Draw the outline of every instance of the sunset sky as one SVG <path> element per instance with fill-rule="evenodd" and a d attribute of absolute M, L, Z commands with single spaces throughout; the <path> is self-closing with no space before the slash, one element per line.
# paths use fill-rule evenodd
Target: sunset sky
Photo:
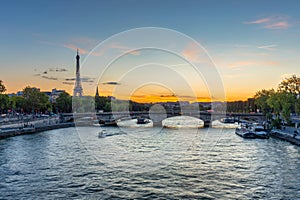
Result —
<path fill-rule="evenodd" d="M 215 99 L 222 99 L 222 95 L 216 97 L 223 88 L 226 95 L 226 100 L 242 100 L 253 96 L 260 89 L 276 88 L 278 84 L 283 78 L 292 74 L 300 75 L 300 2 L 296 0 L 292 1 L 242 1 L 183 1 L 165 0 L 137 1 L 133 0 L 107 1 L 46 0 L 42 1 L 1 1 L 0 21 L 1 25 L 0 32 L 0 78 L 4 83 L 8 93 L 18 92 L 28 85 L 38 87 L 44 92 L 53 88 L 66 89 L 71 95 L 74 87 L 76 49 L 78 48 L 81 56 L 83 89 L 85 95 L 94 95 L 97 84 L 101 95 L 112 95 L 125 99 L 129 98 L 138 101 L 161 101 L 170 100 L 209 101 L 213 95 Z M 135 32 L 136 28 L 158 27 L 158 30 L 173 34 L 169 38 L 148 31 L 149 35 Z M 202 71 L 202 66 L 211 67 L 213 73 Z M 200 66 L 198 74 L 195 70 L 194 62 Z M 140 49 L 142 41 L 146 41 L 145 48 Z M 184 35 L 191 40 L 177 39 Z M 160 45 L 165 46 L 164 50 L 159 49 Z M 154 49 L 147 49 L 153 45 Z"/>

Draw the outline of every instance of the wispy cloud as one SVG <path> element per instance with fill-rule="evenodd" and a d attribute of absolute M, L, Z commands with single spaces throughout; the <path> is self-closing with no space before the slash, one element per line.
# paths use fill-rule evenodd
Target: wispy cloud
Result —
<path fill-rule="evenodd" d="M 120 83 L 118 82 L 111 81 L 102 83 L 104 85 L 120 85 Z"/>
<path fill-rule="evenodd" d="M 101 41 L 99 41 L 95 39 L 83 37 L 79 37 L 77 38 L 70 39 L 68 43 L 61 44 L 61 43 L 54 42 L 40 39 L 36 40 L 39 43 L 53 46 L 57 46 L 64 47 L 76 52 L 78 48 L 80 54 L 84 55 L 90 53 L 91 49 L 92 49 Z M 91 52 L 91 55 L 96 56 L 100 56 L 104 53 L 103 52 L 99 52 L 93 51 L 95 52 Z"/>
<path fill-rule="evenodd" d="M 82 77 L 81 80 L 81 82 L 87 82 L 91 83 L 94 82 L 95 78 L 86 77 Z M 76 78 L 65 78 L 64 81 L 66 82 L 70 82 L 68 81 L 72 82 L 76 80 Z"/>
<path fill-rule="evenodd" d="M 50 80 L 58 80 L 58 78 L 54 77 L 49 77 L 44 75 L 40 77 L 42 77 L 42 78 Z"/>
<path fill-rule="evenodd" d="M 163 98 L 168 97 L 176 97 L 176 95 L 174 94 L 168 94 L 166 95 L 161 95 L 158 97 L 165 97 Z"/>
<path fill-rule="evenodd" d="M 196 63 L 200 63 L 207 62 L 200 56 L 203 55 L 203 52 L 196 43 L 189 43 L 186 47 L 182 52 L 182 55 L 188 60 Z"/>
<path fill-rule="evenodd" d="M 290 27 L 291 25 L 290 26 L 289 22 L 285 21 L 281 21 L 277 22 L 269 24 L 266 25 L 265 28 L 270 29 L 286 29 Z"/>
<path fill-rule="evenodd" d="M 77 51 L 78 48 L 79 53 L 84 55 L 90 53 L 85 49 L 81 48 L 73 44 L 64 44 L 63 46 L 74 51 Z"/>
<path fill-rule="evenodd" d="M 49 68 L 48 71 L 51 72 L 65 72 L 69 70 L 65 68 L 55 67 L 57 68 Z"/>
<path fill-rule="evenodd" d="M 90 83 L 94 82 L 95 79 L 93 78 L 88 77 L 85 77 L 81 78 L 82 83 L 83 82 L 87 82 Z"/>
<path fill-rule="evenodd" d="M 69 85 L 74 85 L 74 82 L 64 82 L 66 81 L 62 82 L 62 84 Z"/>
<path fill-rule="evenodd" d="M 38 76 L 45 79 L 54 80 L 58 80 L 59 78 L 54 77 L 50 76 L 55 74 L 56 77 L 57 73 L 62 73 L 68 71 L 66 68 L 60 67 L 52 67 L 54 68 L 49 68 L 40 72 L 39 73 L 37 69 L 34 70 L 35 73 L 34 76 Z"/>
<path fill-rule="evenodd" d="M 261 24 L 266 23 L 271 21 L 271 18 L 262 18 L 257 20 L 246 22 L 243 23 L 247 24 Z"/>
<path fill-rule="evenodd" d="M 77 79 L 75 78 L 66 78 L 65 81 L 75 81 Z"/>
<path fill-rule="evenodd" d="M 272 16 L 264 18 L 262 18 L 252 21 L 244 22 L 244 24 L 257 24 L 262 26 L 263 28 L 268 29 L 288 29 L 291 25 L 289 21 L 287 16 L 283 16 L 280 15 L 276 16 Z"/>
<path fill-rule="evenodd" d="M 63 46 L 66 48 L 71 49 L 73 51 L 77 51 L 78 48 L 79 53 L 83 55 L 89 54 L 95 56 L 99 56 L 103 55 L 104 52 L 102 51 L 95 51 L 91 52 L 91 50 L 87 50 L 89 49 L 79 47 L 79 45 L 71 44 L 64 44 Z"/>
<path fill-rule="evenodd" d="M 140 51 L 132 50 L 131 48 L 115 43 L 113 43 L 109 45 L 109 48 L 116 49 L 117 49 L 123 52 L 123 53 L 127 53 L 133 55 L 140 55 Z"/>
<path fill-rule="evenodd" d="M 271 50 L 272 51 L 277 49 L 274 47 L 277 47 L 277 45 L 273 44 L 271 45 L 258 46 L 257 48 L 267 50 Z"/>

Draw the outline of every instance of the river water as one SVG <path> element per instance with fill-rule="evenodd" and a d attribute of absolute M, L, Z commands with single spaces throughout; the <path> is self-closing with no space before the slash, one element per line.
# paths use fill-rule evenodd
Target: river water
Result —
<path fill-rule="evenodd" d="M 300 148 L 289 143 L 275 139 L 262 140 L 258 139 L 249 140 L 238 137 L 232 129 L 172 129 L 150 128 L 104 128 L 109 135 L 103 138 L 97 138 L 101 127 L 79 127 L 48 131 L 31 135 L 26 135 L 0 140 L 0 199 L 153 199 L 157 198 L 162 199 L 300 199 Z"/>

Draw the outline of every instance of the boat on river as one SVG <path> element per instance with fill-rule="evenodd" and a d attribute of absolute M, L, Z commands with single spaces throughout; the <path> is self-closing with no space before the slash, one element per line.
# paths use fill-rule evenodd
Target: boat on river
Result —
<path fill-rule="evenodd" d="M 138 117 L 140 118 L 137 118 L 137 124 L 146 124 L 150 123 L 150 120 L 146 118 L 142 117 Z"/>
<path fill-rule="evenodd" d="M 226 123 L 224 124 L 228 123 L 233 124 L 235 123 L 235 119 L 231 117 L 225 117 L 227 118 L 223 118 L 219 121 L 222 123 Z"/>
<path fill-rule="evenodd" d="M 100 127 L 101 126 L 117 126 L 117 120 L 116 120 L 112 118 L 104 120 L 99 120 Z"/>
<path fill-rule="evenodd" d="M 256 136 L 253 131 L 252 132 L 249 128 L 243 127 L 238 127 L 237 129 L 236 127 L 235 133 L 240 136 L 244 138 L 252 138 L 252 139 L 256 138 Z"/>
<path fill-rule="evenodd" d="M 105 130 L 103 130 L 99 132 L 98 135 L 99 138 L 104 138 L 109 136 L 118 135 L 113 133 L 109 133 Z"/>
<path fill-rule="evenodd" d="M 255 125 L 257 126 L 252 127 L 252 130 L 255 134 L 257 139 L 258 138 L 263 139 L 267 139 L 269 138 L 269 134 L 268 133 L 263 126 L 259 125 Z"/>
<path fill-rule="evenodd" d="M 264 127 L 260 125 L 256 125 L 254 124 L 250 126 L 248 125 L 244 126 L 243 124 L 241 127 L 236 128 L 235 133 L 240 136 L 244 138 L 250 138 L 254 139 L 256 138 L 263 139 L 267 139 L 269 138 L 269 134 L 268 133 L 264 128 Z"/>

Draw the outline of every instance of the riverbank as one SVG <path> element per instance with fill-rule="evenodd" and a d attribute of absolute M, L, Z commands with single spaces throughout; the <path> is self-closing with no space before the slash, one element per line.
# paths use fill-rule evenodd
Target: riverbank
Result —
<path fill-rule="evenodd" d="M 51 130 L 58 129 L 62 128 L 75 127 L 75 123 L 73 122 L 70 122 L 66 123 L 48 124 L 37 126 L 20 127 L 1 129 L 0 132 L 0 139 L 2 139 L 15 136 L 29 134 L 37 133 L 39 132 Z"/>
<path fill-rule="evenodd" d="M 300 146 L 300 133 L 297 134 L 294 132 L 298 130 L 292 127 L 286 127 L 286 128 L 282 130 L 280 129 L 276 129 L 272 130 L 270 134 L 272 137 L 280 139 L 291 143 L 296 145 Z"/>

